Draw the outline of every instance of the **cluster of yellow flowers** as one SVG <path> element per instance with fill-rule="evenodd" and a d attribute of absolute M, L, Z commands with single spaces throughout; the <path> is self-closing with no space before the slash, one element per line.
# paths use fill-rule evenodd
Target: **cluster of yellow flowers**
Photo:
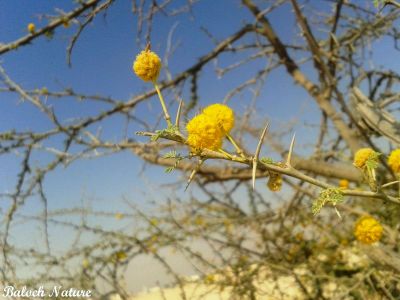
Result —
<path fill-rule="evenodd" d="M 86 258 L 84 258 L 82 262 L 82 266 L 84 269 L 88 269 L 90 267 L 90 263 L 88 259 Z"/>
<path fill-rule="evenodd" d="M 354 234 L 357 240 L 365 244 L 371 244 L 376 242 L 380 240 L 383 232 L 383 228 L 379 221 L 372 217 L 368 216 L 364 216 L 359 219 L 356 223 L 354 229 Z M 377 167 L 379 154 L 370 148 L 362 148 L 355 153 L 353 165 L 360 169 L 364 171 L 368 171 L 369 169 Z M 398 176 L 400 176 L 400 149 L 394 149 L 388 157 L 387 162 L 392 171 Z"/>
<path fill-rule="evenodd" d="M 388 164 L 392 170 L 395 174 L 400 174 L 400 149 L 395 149 L 397 150 L 392 151 L 388 158 Z"/>
<path fill-rule="evenodd" d="M 228 135 L 234 125 L 235 120 L 233 111 L 227 106 L 223 104 L 214 104 L 207 107 L 198 115 L 189 121 L 186 127 L 188 134 L 187 142 L 192 149 L 192 150 L 197 151 L 203 149 L 218 150 L 222 145 L 223 138 Z M 146 82 L 153 82 L 159 94 L 160 99 L 165 115 L 167 115 L 165 104 L 156 84 L 161 68 L 161 61 L 157 54 L 151 51 L 148 46 L 145 50 L 138 54 L 133 64 L 133 71 L 139 78 Z"/>
<path fill-rule="evenodd" d="M 120 262 L 124 261 L 127 257 L 127 253 L 121 250 L 122 251 L 117 251 L 111 259 L 114 261 L 118 261 Z"/>
<path fill-rule="evenodd" d="M 188 133 L 188 137 L 187 141 L 192 150 L 210 149 L 213 150 L 221 149 L 223 138 L 228 135 L 234 124 L 234 113 L 228 106 L 221 104 L 214 104 L 205 108 L 201 113 L 188 122 L 186 128 Z M 161 67 L 161 61 L 157 54 L 153 52 L 148 47 L 138 54 L 133 64 L 133 71 L 139 78 L 146 82 L 153 82 L 157 90 L 156 81 L 160 73 Z M 161 103 L 166 114 L 165 104 L 160 93 L 159 94 Z"/>
<path fill-rule="evenodd" d="M 339 182 L 339 188 L 344 189 L 348 189 L 349 187 L 349 181 L 346 179 L 341 179 Z"/>
<path fill-rule="evenodd" d="M 138 54 L 133 64 L 133 69 L 136 75 L 144 81 L 147 82 L 151 81 L 154 82 L 156 81 L 159 75 L 161 68 L 161 61 L 157 54 L 153 52 L 148 49 L 144 50 Z"/>
<path fill-rule="evenodd" d="M 364 169 L 367 165 L 368 167 L 368 163 L 378 163 L 378 159 L 379 153 L 375 152 L 373 149 L 369 148 L 362 148 L 355 153 L 353 165 L 361 169 Z M 396 149 L 392 151 L 387 160 L 388 164 L 394 173 L 400 175 L 400 149 Z"/>
<path fill-rule="evenodd" d="M 354 228 L 354 234 L 357 240 L 365 244 L 371 244 L 376 242 L 380 240 L 382 236 L 383 228 L 381 224 L 374 218 L 369 216 L 364 216 L 359 219 L 356 224 Z"/>
<path fill-rule="evenodd" d="M 29 23 L 27 26 L 27 28 L 28 32 L 32 34 L 35 33 L 36 27 L 34 23 Z"/>
<path fill-rule="evenodd" d="M 234 125 L 235 120 L 233 111 L 227 106 L 223 104 L 214 104 L 207 107 L 198 115 L 189 121 L 186 127 L 188 134 L 187 142 L 194 151 L 204 149 L 217 150 L 221 147 L 223 139 L 230 132 Z"/>
<path fill-rule="evenodd" d="M 122 220 L 124 218 L 124 214 L 120 213 L 116 213 L 115 215 L 115 219 L 118 220 Z"/>
<path fill-rule="evenodd" d="M 377 162 L 378 160 L 378 153 L 376 153 L 373 149 L 369 148 L 362 148 L 355 153 L 354 158 L 354 163 L 353 161 L 354 166 L 355 166 L 361 169 L 365 168 L 367 166 L 368 162 Z"/>
<path fill-rule="evenodd" d="M 275 192 L 280 191 L 282 187 L 282 183 L 283 179 L 282 180 L 282 175 L 279 173 L 270 172 L 270 174 L 269 179 L 267 183 L 267 187 L 273 192 Z"/>

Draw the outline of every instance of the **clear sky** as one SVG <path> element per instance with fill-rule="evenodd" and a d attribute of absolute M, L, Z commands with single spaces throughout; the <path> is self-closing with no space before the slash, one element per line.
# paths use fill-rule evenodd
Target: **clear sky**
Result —
<path fill-rule="evenodd" d="M 44 37 L 34 40 L 32 44 L 2 56 L 0 62 L 11 78 L 26 89 L 47 87 L 50 91 L 58 91 L 70 87 L 76 92 L 107 95 L 125 102 L 136 94 L 152 88 L 134 76 L 131 69 L 133 59 L 145 44 L 136 44 L 137 18 L 132 14 L 131 1 L 115 1 L 105 17 L 99 16 L 84 30 L 73 51 L 71 69 L 66 65 L 66 46 L 77 27 L 73 24 L 68 28 L 57 29 L 53 39 L 49 41 Z M 120 199 L 124 197 L 138 204 L 145 204 L 149 199 L 162 198 L 158 190 L 149 190 L 149 184 L 153 187 L 176 180 L 178 175 L 166 175 L 161 168 L 149 167 L 143 176 L 139 174 L 143 163 L 128 151 L 106 157 L 75 162 L 66 168 L 58 168 L 46 178 L 45 187 L 49 202 L 49 210 L 81 206 L 83 199 L 98 210 L 121 211 L 126 207 Z M 213 42 L 200 28 L 205 27 L 218 39 L 222 39 L 240 28 L 244 22 L 254 20 L 238 0 L 204 0 L 194 5 L 193 13 L 166 18 L 160 14 L 155 18 L 151 37 L 153 50 L 164 57 L 168 35 L 172 27 L 176 26 L 172 41 L 179 44 L 169 63 L 172 74 L 176 74 L 195 63 L 199 57 L 209 52 L 214 46 Z M 262 92 L 257 108 L 257 118 L 261 123 L 269 119 L 273 130 L 295 119 L 318 124 L 317 107 L 304 91 L 295 87 L 283 69 L 279 69 L 268 78 Z M 2 0 L 0 4 L 0 43 L 8 43 L 26 34 L 27 23 L 34 22 L 38 29 L 48 22 L 37 18 L 42 14 L 55 14 L 55 7 L 67 11 L 74 7 L 73 1 L 29 0 Z M 260 59 L 220 79 L 216 75 L 211 65 L 202 72 L 199 79 L 199 102 L 201 106 L 220 101 L 234 87 L 250 78 L 267 64 L 266 59 Z M 29 103 L 22 102 L 14 94 L 0 93 L 0 132 L 12 129 L 46 131 L 51 125 L 39 111 Z M 88 101 L 78 102 L 70 97 L 59 100 L 50 100 L 60 119 L 65 120 L 96 114 L 105 109 L 102 105 Z M 289 8 L 286 4 L 271 15 L 271 22 L 284 41 L 290 42 L 297 27 Z M 14 154 L 0 157 L 0 191 L 10 191 L 14 189 L 20 160 Z M 124 120 L 114 117 L 102 124 L 103 136 L 116 142 L 124 138 Z M 154 125 L 160 109 L 155 97 L 150 104 L 146 101 L 137 108 L 137 116 Z M 392 47 L 391 42 L 383 41 L 375 53 L 379 65 L 399 67 L 387 53 Z M 245 93 L 232 99 L 229 103 L 239 115 L 250 101 L 250 93 Z M 301 126 L 296 129 L 301 144 L 306 144 L 312 136 L 310 127 Z M 222 66 L 226 66 L 244 56 L 238 55 L 224 55 L 218 63 Z M 41 203 L 33 197 L 26 205 L 24 212 L 34 211 L 41 208 Z M 49 158 L 44 154 L 36 153 L 35 163 L 42 166 Z M 41 243 L 31 240 L 31 233 L 21 229 L 20 234 L 25 235 L 25 243 Z M 138 125 L 129 126 L 128 137 L 134 137 L 134 132 L 143 129 Z M 60 147 L 60 140 L 55 139 L 48 142 L 52 147 Z M 54 247 L 64 248 L 63 244 L 54 243 Z M 187 1 L 175 1 L 181 5 Z"/>

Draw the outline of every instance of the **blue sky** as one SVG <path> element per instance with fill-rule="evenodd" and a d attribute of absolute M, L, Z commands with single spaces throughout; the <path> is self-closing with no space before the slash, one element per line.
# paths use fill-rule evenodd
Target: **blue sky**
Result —
<path fill-rule="evenodd" d="M 108 11 L 106 19 L 99 15 L 85 30 L 76 44 L 72 57 L 72 69 L 66 65 L 66 46 L 77 28 L 75 24 L 68 28 L 58 28 L 51 42 L 44 37 L 34 40 L 32 44 L 2 56 L 0 62 L 11 78 L 26 89 L 47 87 L 50 91 L 57 91 L 69 87 L 80 93 L 108 95 L 126 102 L 133 95 L 152 88 L 134 76 L 131 69 L 133 59 L 145 44 L 136 44 L 137 18 L 131 13 L 131 1 L 116 1 Z M 46 178 L 45 188 L 49 201 L 49 210 L 81 206 L 83 199 L 97 209 L 108 211 L 123 211 L 126 207 L 121 200 L 123 196 L 142 206 L 151 199 L 164 200 L 157 191 L 151 192 L 147 184 L 150 180 L 153 187 L 177 180 L 177 175 L 166 175 L 161 168 L 149 167 L 144 175 L 138 176 L 143 162 L 127 151 L 117 154 L 92 160 L 80 160 L 65 168 L 58 168 Z M 209 52 L 215 45 L 200 28 L 205 26 L 219 41 L 238 30 L 244 22 L 253 21 L 252 17 L 238 0 L 226 1 L 203 0 L 194 6 L 193 15 L 187 14 L 167 18 L 159 14 L 155 19 L 151 38 L 153 49 L 162 57 L 165 52 L 168 34 L 173 26 L 177 26 L 172 41 L 180 44 L 169 63 L 172 74 L 176 74 L 195 63 L 199 57 Z M 269 76 L 263 88 L 257 108 L 257 122 L 271 121 L 272 131 L 296 118 L 318 125 L 317 107 L 303 90 L 293 85 L 292 79 L 287 76 L 286 71 L 281 68 Z M 28 0 L 9 1 L 0 1 L 0 43 L 7 43 L 25 35 L 27 23 L 34 22 L 39 29 L 48 21 L 37 19 L 40 14 L 55 14 L 55 7 L 68 11 L 75 6 L 72 1 Z M 220 79 L 216 76 L 211 63 L 199 76 L 199 102 L 201 106 L 221 101 L 229 90 L 248 79 L 267 64 L 266 60 L 258 60 Z M 13 94 L 2 92 L 0 104 L 0 132 L 12 129 L 46 131 L 51 125 L 32 104 L 21 101 Z M 93 102 L 78 102 L 71 98 L 49 101 L 62 120 L 97 114 L 107 107 Z M 14 190 L 20 160 L 14 154 L 0 157 L 0 191 L 10 191 Z M 290 42 L 297 27 L 287 4 L 275 11 L 270 20 L 285 42 Z M 390 66 L 395 69 L 398 65 L 391 55 L 392 42 L 383 40 L 375 49 L 374 58 L 378 61 L 377 66 Z M 102 125 L 105 138 L 117 142 L 124 137 L 124 121 L 120 118 L 114 117 Z M 142 104 L 136 110 L 139 117 L 154 125 L 160 110 L 156 98 Z M 250 93 L 245 93 L 233 98 L 229 103 L 239 116 L 250 100 Z M 313 138 L 313 130 L 306 126 L 300 126 L 296 129 L 301 145 Z M 220 66 L 226 66 L 244 57 L 244 54 L 223 55 L 219 61 Z M 24 212 L 31 212 L 41 208 L 41 203 L 33 197 L 26 205 Z M 48 158 L 45 154 L 36 154 L 34 162 L 41 166 Z M 127 136 L 134 137 L 134 131 L 143 129 L 138 125 L 131 125 Z M 54 147 L 60 147 L 60 140 L 56 139 L 49 142 Z M 31 232 L 20 231 L 24 236 L 29 237 Z M 171 110 L 176 111 L 176 103 Z M 187 2 L 182 0 L 178 4 Z"/>

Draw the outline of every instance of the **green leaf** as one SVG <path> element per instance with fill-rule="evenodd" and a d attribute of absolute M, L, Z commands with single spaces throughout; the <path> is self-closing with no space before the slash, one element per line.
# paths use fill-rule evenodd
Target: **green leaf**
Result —
<path fill-rule="evenodd" d="M 267 164 L 275 164 L 272 158 L 266 157 L 262 157 L 260 160 L 262 163 Z"/>
<path fill-rule="evenodd" d="M 174 172 L 175 166 L 169 166 L 171 167 L 168 167 L 165 169 L 165 173 L 171 173 L 173 170 Z"/>
<path fill-rule="evenodd" d="M 167 136 L 176 135 L 177 131 L 178 131 L 178 127 L 174 125 L 172 125 L 165 129 L 155 131 L 155 135 L 151 137 L 152 142 L 153 141 L 157 141 L 160 137 Z"/>
<path fill-rule="evenodd" d="M 374 169 L 378 167 L 379 163 L 379 157 L 381 154 L 382 153 L 374 152 L 367 160 L 365 164 L 368 167 L 366 168 Z"/>
<path fill-rule="evenodd" d="M 343 201 L 344 200 L 344 196 L 342 191 L 338 188 L 335 188 L 331 187 L 333 188 L 328 188 L 324 190 L 319 194 L 318 198 L 313 201 L 311 210 L 314 215 L 318 214 L 325 205 L 329 203 L 333 205 L 334 206 Z"/>
<path fill-rule="evenodd" d="M 172 151 L 166 153 L 166 155 L 165 153 L 163 157 L 166 158 L 175 158 L 180 157 L 180 154 L 177 154 L 176 151 L 172 150 Z"/>
<path fill-rule="evenodd" d="M 175 170 L 175 169 L 183 159 L 185 159 L 186 158 L 180 155 L 182 154 L 177 153 L 177 152 L 173 150 L 167 153 L 162 157 L 170 159 L 175 159 L 174 165 L 172 166 L 167 167 L 165 170 L 166 173 L 170 173 Z"/>

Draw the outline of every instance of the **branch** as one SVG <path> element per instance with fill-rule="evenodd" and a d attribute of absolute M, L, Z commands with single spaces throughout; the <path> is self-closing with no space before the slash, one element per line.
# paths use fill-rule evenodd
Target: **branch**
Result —
<path fill-rule="evenodd" d="M 355 131 L 348 127 L 341 116 L 336 110 L 334 106 L 327 100 L 327 95 L 323 92 L 301 72 L 298 66 L 288 53 L 286 48 L 274 31 L 268 19 L 260 14 L 260 11 L 251 0 L 242 0 L 243 3 L 253 14 L 262 27 L 258 32 L 267 38 L 274 48 L 276 53 L 280 58 L 288 73 L 293 77 L 294 81 L 305 89 L 316 101 L 320 107 L 332 121 L 335 126 L 354 154 L 362 146 L 357 136 Z"/>
<path fill-rule="evenodd" d="M 0 46 L 0 55 L 12 50 L 19 48 L 21 46 L 28 44 L 35 39 L 47 33 L 64 24 L 66 19 L 72 19 L 78 16 L 87 10 L 97 5 L 101 0 L 89 0 L 81 5 L 82 6 L 63 16 L 51 22 L 46 26 L 38 30 L 32 34 L 29 34 L 14 41 L 4 45 Z"/>

